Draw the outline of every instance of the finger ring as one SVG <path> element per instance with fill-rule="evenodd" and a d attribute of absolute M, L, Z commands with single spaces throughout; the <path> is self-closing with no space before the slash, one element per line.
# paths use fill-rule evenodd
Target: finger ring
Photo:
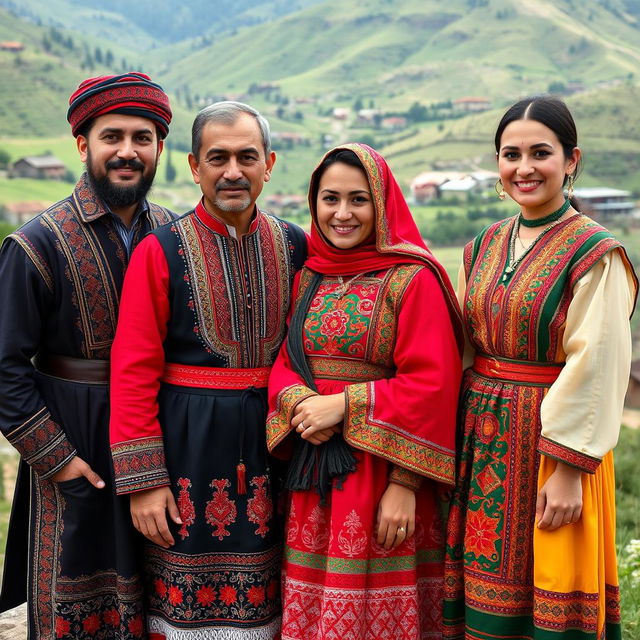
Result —
<path fill-rule="evenodd" d="M 299 428 L 302 430 L 304 430 L 305 429 L 304 424 L 304 423 L 302 420 L 299 424 Z"/>
<path fill-rule="evenodd" d="M 397 532 L 397 533 L 401 533 L 404 534 L 405 532 L 405 527 L 401 526 L 402 527 L 398 527 Z"/>

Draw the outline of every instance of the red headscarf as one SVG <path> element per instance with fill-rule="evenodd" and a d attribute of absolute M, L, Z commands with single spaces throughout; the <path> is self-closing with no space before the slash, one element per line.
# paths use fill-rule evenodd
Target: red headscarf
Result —
<path fill-rule="evenodd" d="M 447 302 L 458 341 L 462 345 L 462 323 L 458 303 L 447 273 L 424 243 L 400 188 L 384 158 L 369 146 L 359 143 L 349 143 L 335 148 L 327 153 L 312 174 L 309 189 L 309 205 L 313 222 L 308 256 L 305 266 L 314 271 L 327 275 L 352 275 L 385 269 L 402 264 L 419 264 L 427 266 L 435 275 L 441 286 Z M 323 172 L 322 162 L 330 154 L 342 149 L 354 152 L 362 164 L 368 180 L 375 210 L 375 242 L 367 241 L 350 249 L 339 249 L 332 245 L 321 232 L 317 219 L 317 196 L 320 179 Z"/>

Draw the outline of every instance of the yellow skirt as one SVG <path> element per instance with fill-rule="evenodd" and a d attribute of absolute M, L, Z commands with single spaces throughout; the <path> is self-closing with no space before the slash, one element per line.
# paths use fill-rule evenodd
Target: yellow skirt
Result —
<path fill-rule="evenodd" d="M 583 505 L 581 518 L 576 522 L 551 532 L 535 528 L 533 540 L 534 566 L 534 627 L 556 632 L 571 629 L 591 634 L 595 631 L 595 638 L 620 638 L 620 604 L 615 539 L 616 520 L 615 507 L 615 481 L 613 453 L 609 451 L 594 474 L 582 473 Z M 556 461 L 543 454 L 538 477 L 538 490 L 556 468 Z"/>

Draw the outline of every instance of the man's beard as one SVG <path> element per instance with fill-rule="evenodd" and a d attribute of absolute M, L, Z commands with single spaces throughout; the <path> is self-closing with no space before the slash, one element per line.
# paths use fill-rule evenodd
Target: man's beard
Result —
<path fill-rule="evenodd" d="M 246 197 L 231 202 L 225 201 L 218 197 L 215 198 L 214 204 L 222 211 L 234 213 L 235 212 L 244 212 L 251 204 L 251 196 L 249 190 L 251 185 L 249 181 L 245 179 L 241 179 L 236 181 L 230 181 L 220 180 L 216 185 L 216 192 L 224 188 L 243 188 L 247 190 Z"/>
<path fill-rule="evenodd" d="M 144 199 L 151 188 L 155 175 L 157 165 L 145 172 L 145 165 L 136 159 L 126 160 L 121 159 L 111 160 L 105 164 L 105 174 L 98 177 L 93 170 L 93 161 L 89 151 L 85 165 L 91 186 L 100 199 L 111 209 L 118 209 L 128 207 L 138 203 Z M 139 180 L 132 184 L 113 184 L 107 174 L 110 169 L 118 169 L 128 167 L 141 172 Z"/>

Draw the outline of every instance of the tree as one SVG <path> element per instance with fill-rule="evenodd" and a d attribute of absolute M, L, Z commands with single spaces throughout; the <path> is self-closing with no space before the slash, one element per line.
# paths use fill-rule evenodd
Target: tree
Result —
<path fill-rule="evenodd" d="M 165 178 L 167 183 L 173 183 L 176 178 L 176 170 L 172 162 L 171 153 L 171 146 L 167 144 L 167 160 L 165 172 Z"/>
<path fill-rule="evenodd" d="M 11 157 L 9 153 L 4 149 L 0 149 L 0 168 L 6 169 L 11 161 Z"/>
<path fill-rule="evenodd" d="M 428 120 L 428 108 L 420 103 L 415 101 L 411 106 L 407 112 L 407 119 L 413 122 L 422 122 Z"/>

